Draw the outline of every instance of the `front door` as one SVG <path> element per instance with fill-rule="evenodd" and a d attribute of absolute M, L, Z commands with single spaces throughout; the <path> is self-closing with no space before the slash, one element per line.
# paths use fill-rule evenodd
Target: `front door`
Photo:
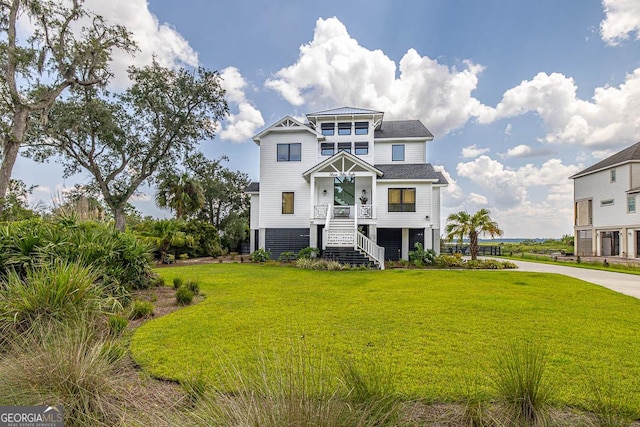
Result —
<path fill-rule="evenodd" d="M 334 206 L 355 206 L 355 178 L 353 177 L 343 176 L 345 177 L 336 177 L 334 180 Z"/>

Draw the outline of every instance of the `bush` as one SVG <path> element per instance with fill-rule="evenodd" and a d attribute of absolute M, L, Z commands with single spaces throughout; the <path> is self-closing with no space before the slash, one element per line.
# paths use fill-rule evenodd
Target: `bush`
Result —
<path fill-rule="evenodd" d="M 319 258 L 320 254 L 320 249 L 318 248 L 312 247 L 308 247 L 300 250 L 297 255 L 298 259 L 312 259 Z"/>
<path fill-rule="evenodd" d="M 124 331 L 128 325 L 128 320 L 126 317 L 119 315 L 111 315 L 108 319 L 108 326 L 110 334 L 114 336 L 120 336 Z"/>
<path fill-rule="evenodd" d="M 183 287 L 184 282 L 182 278 L 177 277 L 173 279 L 173 285 L 174 289 L 179 289 L 182 285 Z"/>
<path fill-rule="evenodd" d="M 194 295 L 198 295 L 200 292 L 199 284 L 198 282 L 193 280 L 188 280 L 185 285 Z"/>
<path fill-rule="evenodd" d="M 24 278 L 14 272 L 9 273 L 4 284 L 0 284 L 0 336 L 12 332 L 23 333 L 30 330 L 34 327 L 61 324 L 81 318 L 91 320 L 108 308 L 109 300 L 102 297 L 100 288 L 96 284 L 97 274 L 89 268 L 74 263 L 70 264 L 59 261 L 53 264 L 27 270 Z"/>
<path fill-rule="evenodd" d="M 130 320 L 135 320 L 143 318 L 147 318 L 151 317 L 154 313 L 154 308 L 152 303 L 148 301 L 134 300 L 129 315 Z"/>
<path fill-rule="evenodd" d="M 281 253 L 278 259 L 280 261 L 288 262 L 296 259 L 296 255 L 294 252 L 290 251 L 286 251 Z"/>
<path fill-rule="evenodd" d="M 176 300 L 177 304 L 182 305 L 187 305 L 191 304 L 192 300 L 193 300 L 194 294 L 191 290 L 184 286 L 182 286 L 177 290 L 176 295 Z"/>
<path fill-rule="evenodd" d="M 425 250 L 422 244 L 418 242 L 414 246 L 415 250 L 408 253 L 410 262 L 419 267 L 426 265 L 433 265 L 437 256 L 435 251 L 433 249 L 429 249 Z"/>
<path fill-rule="evenodd" d="M 271 255 L 270 252 L 263 249 L 257 249 L 250 255 L 250 259 L 255 262 L 264 262 L 270 259 Z"/>
<path fill-rule="evenodd" d="M 449 268 L 454 267 L 462 267 L 464 263 L 461 253 L 456 253 L 451 255 L 443 254 L 436 257 L 435 261 L 435 265 L 439 267 Z"/>
<path fill-rule="evenodd" d="M 183 253 L 179 255 L 179 259 L 181 260 L 185 260 L 189 259 L 189 255 L 187 253 Z"/>

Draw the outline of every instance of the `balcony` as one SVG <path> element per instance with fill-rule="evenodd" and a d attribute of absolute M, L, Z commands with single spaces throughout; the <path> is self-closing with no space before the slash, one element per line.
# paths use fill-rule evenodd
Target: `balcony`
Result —
<path fill-rule="evenodd" d="M 332 206 L 325 204 L 322 205 L 314 205 L 314 219 L 326 219 L 328 213 L 330 208 L 332 214 L 331 219 L 338 218 L 354 218 L 354 213 L 357 212 L 357 219 L 373 219 L 373 205 L 341 206 Z"/>

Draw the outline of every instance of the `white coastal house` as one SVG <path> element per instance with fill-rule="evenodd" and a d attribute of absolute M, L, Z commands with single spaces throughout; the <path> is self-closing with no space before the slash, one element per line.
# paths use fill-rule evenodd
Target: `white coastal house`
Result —
<path fill-rule="evenodd" d="M 574 182 L 574 220 L 575 254 L 583 256 L 599 256 L 629 258 L 640 258 L 640 212 L 637 206 L 640 190 L 640 142 L 639 142 L 605 159 L 570 177 Z"/>
<path fill-rule="evenodd" d="M 251 183 L 245 191 L 251 197 L 250 239 L 251 251 L 261 248 L 269 251 L 275 259 L 284 251 L 297 251 L 308 246 L 320 248 L 324 256 L 353 262 L 359 257 L 383 269 L 385 260 L 407 259 L 409 251 L 419 242 L 439 252 L 441 188 L 447 185 L 446 179 L 427 162 L 427 146 L 434 136 L 419 120 L 385 121 L 383 112 L 356 108 L 344 107 L 307 114 L 305 123 L 287 116 L 252 137 L 260 149 L 260 181 Z"/>

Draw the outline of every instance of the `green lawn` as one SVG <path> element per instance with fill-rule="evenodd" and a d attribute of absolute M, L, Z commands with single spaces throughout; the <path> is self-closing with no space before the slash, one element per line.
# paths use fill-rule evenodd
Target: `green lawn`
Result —
<path fill-rule="evenodd" d="M 212 378 L 231 361 L 239 369 L 250 364 L 259 351 L 284 354 L 300 342 L 329 361 L 349 357 L 375 359 L 380 365 L 396 371 L 399 391 L 412 397 L 442 401 L 459 400 L 475 379 L 487 390 L 489 372 L 497 352 L 517 340 L 531 340 L 547 348 L 550 374 L 558 404 L 586 405 L 589 381 L 595 380 L 614 385 L 616 390 L 629 391 L 633 406 L 640 409 L 640 301 L 585 282 L 563 276 L 513 271 L 432 271 L 407 270 L 322 272 L 255 264 L 213 264 L 160 269 L 159 273 L 170 283 L 174 277 L 198 280 L 206 299 L 200 303 L 147 323 L 137 330 L 132 339 L 131 348 L 134 358 L 145 370 L 158 377 L 179 380 L 200 372 Z"/>

